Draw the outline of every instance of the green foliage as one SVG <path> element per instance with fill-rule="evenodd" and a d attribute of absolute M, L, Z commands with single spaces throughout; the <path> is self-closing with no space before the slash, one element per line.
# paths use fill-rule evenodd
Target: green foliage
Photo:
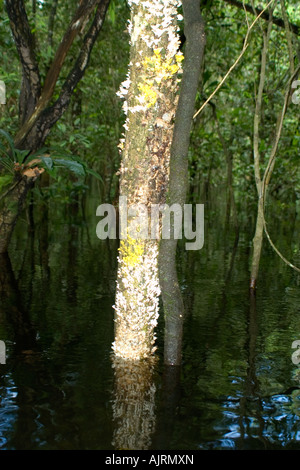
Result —
<path fill-rule="evenodd" d="M 113 198 L 117 190 L 118 179 L 115 175 L 119 168 L 120 158 L 118 147 L 124 120 L 121 101 L 116 95 L 121 82 L 126 78 L 129 50 L 128 35 L 126 31 L 129 8 L 124 0 L 114 0 L 110 5 L 102 30 L 94 47 L 85 75 L 75 90 L 69 108 L 53 128 L 46 142 L 47 147 L 55 147 L 64 153 L 80 156 L 81 163 L 86 162 L 85 172 L 90 176 L 94 170 L 97 175 L 101 174 L 105 185 L 101 185 L 103 197 Z M 27 1 L 25 6 L 35 40 L 40 74 L 43 82 L 57 48 L 75 11 L 75 2 L 58 2 L 53 28 L 51 28 L 50 19 L 52 12 L 52 2 L 37 2 L 35 14 L 32 9 L 33 2 Z M 19 129 L 18 114 L 18 96 L 21 80 L 21 69 L 5 9 L 0 14 L 0 42 L 5 45 L 3 60 L 0 65 L 0 79 L 4 80 L 7 86 L 7 104 L 1 107 L 0 126 L 14 136 Z M 54 100 L 58 98 L 60 90 L 82 46 L 82 37 L 80 34 L 74 42 L 61 72 L 54 95 Z"/>
<path fill-rule="evenodd" d="M 129 57 L 128 35 L 126 31 L 129 9 L 124 0 L 114 0 L 110 4 L 103 28 L 95 45 L 86 73 L 74 92 L 70 107 L 53 128 L 46 143 L 49 148 L 55 147 L 62 160 L 71 160 L 63 154 L 80 156 L 80 160 L 72 158 L 71 170 L 75 177 L 82 178 L 94 172 L 101 174 L 103 182 L 100 186 L 100 197 L 114 199 L 118 185 L 117 171 L 120 165 L 120 157 L 117 146 L 122 135 L 124 119 L 121 100 L 115 95 L 126 76 Z M 262 42 L 260 25 L 265 26 L 265 21 L 261 19 L 250 36 L 250 45 L 239 64 L 213 99 L 219 123 L 220 129 L 233 160 L 233 185 L 237 204 L 256 207 L 256 192 L 253 171 L 252 139 L 253 135 L 253 120 Z M 240 54 L 247 29 L 245 11 L 220 0 L 209 0 L 202 3 L 202 12 L 206 25 L 206 48 L 202 80 L 196 104 L 196 110 L 210 94 Z M 194 123 L 190 149 L 190 184 L 198 187 L 196 197 L 204 197 L 204 187 L 227 187 L 227 165 L 223 147 L 219 138 L 211 106 L 207 107 Z M 263 104 L 263 118 L 260 128 L 260 150 L 262 154 L 262 171 L 265 167 L 278 113 L 281 108 L 289 71 L 286 35 L 284 29 L 274 25 L 269 50 L 266 83 Z M 300 178 L 298 160 L 300 141 L 298 118 L 300 109 L 290 104 L 285 120 L 284 129 L 269 192 L 284 204 L 299 198 Z M 57 48 L 74 12 L 74 2 L 59 2 L 52 31 L 49 30 L 52 2 L 38 2 L 34 16 L 32 10 L 32 2 L 27 1 L 26 9 L 37 44 L 37 53 L 41 77 L 44 78 Z M 0 117 L 0 126 L 12 135 L 18 131 L 18 90 L 20 86 L 21 68 L 4 8 L 0 14 L 0 40 L 3 45 L 3 55 L 0 67 L 0 78 L 7 84 L 7 102 Z M 80 49 L 81 41 L 79 36 L 74 43 L 60 76 L 54 98 L 56 98 Z M 59 162 L 60 168 L 48 168 L 56 179 L 55 188 L 58 183 L 66 187 L 69 183 L 63 181 L 62 175 L 69 170 L 64 162 Z M 296 0 L 286 1 L 287 13 L 291 22 L 299 24 Z M 277 3 L 274 15 L 281 17 L 280 2 Z M 13 168 L 8 156 L 3 164 L 8 164 L 7 172 Z M 248 12 L 248 21 L 255 17 Z M 48 40 L 51 32 L 53 41 Z"/>
<path fill-rule="evenodd" d="M 233 159 L 233 185 L 236 201 L 240 207 L 252 207 L 255 211 L 257 199 L 254 177 L 253 162 L 253 121 L 258 82 L 262 44 L 261 27 L 266 27 L 266 20 L 260 20 L 250 35 L 250 45 L 239 64 L 230 75 L 222 87 L 213 98 L 220 129 L 228 151 Z M 211 8 L 204 8 L 203 13 L 206 24 L 206 43 L 205 60 L 201 86 L 196 105 L 196 110 L 200 108 L 206 98 L 210 95 L 240 54 L 247 29 L 245 12 L 220 0 L 211 3 Z M 273 25 L 268 57 L 266 80 L 263 98 L 262 121 L 259 128 L 261 160 L 262 173 L 267 163 L 279 113 L 282 108 L 286 86 L 289 78 L 289 61 L 286 35 L 284 29 Z M 194 122 L 192 133 L 190 157 L 190 175 L 191 185 L 200 183 L 201 188 L 208 184 L 213 192 L 219 187 L 227 188 L 227 163 L 224 149 L 218 134 L 212 108 L 209 104 Z M 270 186 L 270 193 L 284 203 L 291 204 L 299 197 L 300 174 L 299 169 L 299 107 L 290 103 L 284 122 L 284 127 L 277 155 L 276 162 Z M 296 13 L 297 1 L 288 2 L 287 11 L 291 22 L 299 25 L 299 19 Z M 278 17 L 282 17 L 279 1 L 273 14 Z M 203 198 L 205 193 L 200 189 L 198 197 Z M 248 14 L 249 23 L 254 19 L 254 15 Z"/>
<path fill-rule="evenodd" d="M 31 153 L 27 150 L 20 150 L 15 147 L 14 142 L 10 134 L 0 128 L 0 135 L 5 138 L 7 145 L 0 141 L 0 167 L 3 166 L 4 171 L 0 178 L 0 191 L 3 191 L 8 186 L 12 184 L 16 172 L 24 171 L 32 166 L 43 168 L 51 177 L 53 181 L 60 182 L 66 178 L 63 175 L 64 171 L 73 174 L 75 178 L 72 182 L 72 190 L 81 190 L 86 189 L 85 180 L 89 174 L 103 183 L 102 176 L 89 167 L 87 163 L 76 156 L 65 153 L 61 149 L 47 148 L 41 149 L 34 153 Z M 53 195 L 54 184 L 52 180 L 52 186 L 51 190 Z M 69 190 L 71 189 L 69 184 Z"/>

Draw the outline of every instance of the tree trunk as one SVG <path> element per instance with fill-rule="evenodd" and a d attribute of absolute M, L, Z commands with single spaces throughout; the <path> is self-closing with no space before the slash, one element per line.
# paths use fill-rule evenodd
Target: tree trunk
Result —
<path fill-rule="evenodd" d="M 128 97 L 124 108 L 127 112 L 125 141 L 121 143 L 123 150 L 120 174 L 120 193 L 130 209 L 135 204 L 144 209 L 149 220 L 152 204 L 164 204 L 168 185 L 170 152 L 173 130 L 173 120 L 176 108 L 176 94 L 178 82 L 177 76 L 181 66 L 182 55 L 178 52 L 179 40 L 177 33 L 177 0 L 153 0 L 149 2 L 136 1 L 130 4 L 132 14 L 129 29 L 131 36 L 131 52 L 128 79 L 123 85 L 123 95 Z M 138 220 L 133 213 L 128 216 L 127 224 L 123 229 L 119 252 L 117 289 L 115 307 L 115 339 L 113 346 L 116 356 L 131 360 L 137 360 L 151 356 L 154 350 L 155 336 L 154 329 L 157 322 L 160 291 L 158 273 L 159 231 L 150 239 L 148 229 L 140 236 L 131 232 Z"/>
<path fill-rule="evenodd" d="M 253 128 L 253 144 L 254 166 L 255 179 L 258 197 L 258 206 L 255 235 L 253 241 L 253 249 L 250 280 L 250 289 L 255 289 L 258 277 L 260 260 L 262 248 L 264 228 L 263 222 L 264 200 L 264 194 L 263 181 L 261 177 L 261 170 L 260 165 L 261 157 L 259 148 L 260 142 L 260 128 L 264 87 L 265 85 L 267 60 L 269 40 L 270 38 L 272 26 L 272 21 L 270 20 L 267 26 L 267 30 L 262 29 L 263 39 L 263 45 L 261 55 L 260 73 L 258 90 L 256 100 Z"/>
<path fill-rule="evenodd" d="M 184 70 L 175 122 L 171 153 L 169 193 L 168 200 L 171 205 L 178 204 L 183 210 L 188 187 L 188 153 L 192 120 L 194 112 L 196 95 L 198 87 L 202 62 L 204 53 L 205 41 L 204 23 L 200 11 L 199 0 L 183 0 L 184 24 L 184 31 L 186 38 Z M 162 295 L 165 319 L 164 358 L 164 362 L 169 365 L 181 365 L 182 334 L 184 314 L 184 306 L 178 281 L 176 265 L 176 256 L 177 240 L 174 238 L 169 240 L 161 240 L 159 260 L 160 272 L 160 283 L 162 290 Z"/>

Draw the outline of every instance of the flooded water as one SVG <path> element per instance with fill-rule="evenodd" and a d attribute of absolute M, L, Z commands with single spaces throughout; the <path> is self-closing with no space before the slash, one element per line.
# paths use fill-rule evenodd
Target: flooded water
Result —
<path fill-rule="evenodd" d="M 35 230 L 30 230 L 26 220 L 20 220 L 8 257 L 1 257 L 0 280 L 1 284 L 0 337 L 6 344 L 6 364 L 0 364 L 0 450 L 81 450 L 147 449 L 181 450 L 300 449 L 300 387 L 299 366 L 292 361 L 292 342 L 300 339 L 300 276 L 283 264 L 265 242 L 257 295 L 251 297 L 248 291 L 250 244 L 253 233 L 253 220 L 245 217 L 238 234 L 233 228 L 225 232 L 222 214 L 208 208 L 203 249 L 198 252 L 181 252 L 179 267 L 180 279 L 187 309 L 184 331 L 183 362 L 181 370 L 163 367 L 163 320 L 158 325 L 158 362 L 138 367 L 113 363 L 111 355 L 111 344 L 113 340 L 113 309 L 116 272 L 116 243 L 97 240 L 95 232 L 97 200 L 92 200 L 84 224 L 80 217 L 68 217 L 63 209 L 53 206 L 48 215 L 40 211 L 35 220 Z M 287 254 L 295 254 L 293 261 L 299 263 L 299 217 L 277 226 L 275 218 L 272 227 L 276 227 L 276 239 Z"/>

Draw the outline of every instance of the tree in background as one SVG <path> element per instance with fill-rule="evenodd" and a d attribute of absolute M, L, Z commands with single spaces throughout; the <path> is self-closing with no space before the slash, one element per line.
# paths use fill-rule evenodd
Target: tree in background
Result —
<path fill-rule="evenodd" d="M 23 0 L 6 0 L 6 9 L 22 69 L 22 78 L 19 102 L 19 119 L 20 127 L 15 136 L 14 143 L 15 148 L 28 151 L 28 156 L 42 147 L 53 126 L 61 117 L 69 105 L 73 92 L 85 73 L 94 44 L 102 27 L 110 0 L 81 0 L 64 35 L 59 44 L 53 59 L 46 69 L 45 77 L 41 77 L 41 65 L 38 60 L 39 48 L 37 36 L 29 21 Z M 0 218 L 0 252 L 6 252 L 18 216 L 23 208 L 27 193 L 41 173 L 37 166 L 31 165 L 29 169 L 24 167 L 26 160 L 26 154 L 21 165 L 16 165 L 14 169 L 14 180 L 1 199 Z M 72 47 L 76 38 L 83 34 L 79 52 L 65 79 L 61 82 L 61 72 L 69 55 L 74 53 Z M 49 31 L 48 42 L 52 45 L 53 33 L 57 2 L 53 2 L 49 19 Z M 35 3 L 34 3 L 33 14 L 35 14 Z"/>
<path fill-rule="evenodd" d="M 281 4 L 282 16 L 285 28 L 287 43 L 287 49 L 289 60 L 289 69 L 290 75 L 287 81 L 286 89 L 282 106 L 275 118 L 275 131 L 271 139 L 268 163 L 263 172 L 261 163 L 262 157 L 260 137 L 261 129 L 263 102 L 267 70 L 268 56 L 269 46 L 273 23 L 273 16 L 274 4 L 269 10 L 269 17 L 266 28 L 261 24 L 262 39 L 261 60 L 259 79 L 257 90 L 253 129 L 253 150 L 255 179 L 258 197 L 258 203 L 255 235 L 253 241 L 253 253 L 251 265 L 250 288 L 255 289 L 259 272 L 259 268 L 262 248 L 264 231 L 275 250 L 282 258 L 286 263 L 286 261 L 278 251 L 271 240 L 267 229 L 264 214 L 268 187 L 270 183 L 280 139 L 283 128 L 283 122 L 288 106 L 292 101 L 292 84 L 299 72 L 300 67 L 296 65 L 296 59 L 297 55 L 293 45 L 291 28 L 288 19 L 284 0 L 281 0 Z M 290 266 L 294 268 L 299 272 L 298 268 L 287 262 Z M 253 0 L 252 3 L 253 10 L 255 11 Z"/>

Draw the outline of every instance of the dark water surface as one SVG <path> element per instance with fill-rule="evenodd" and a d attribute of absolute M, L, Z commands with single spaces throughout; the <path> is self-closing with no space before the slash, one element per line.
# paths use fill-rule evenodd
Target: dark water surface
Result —
<path fill-rule="evenodd" d="M 211 209 L 206 223 L 204 248 L 199 252 L 182 253 L 180 259 L 180 277 L 187 308 L 184 335 L 183 364 L 180 371 L 162 366 L 162 319 L 158 327 L 158 363 L 152 369 L 147 364 L 144 370 L 116 365 L 112 368 L 111 345 L 113 338 L 113 310 L 116 269 L 116 243 L 97 240 L 95 233 L 97 201 L 92 201 L 85 223 L 67 216 L 61 208 L 50 208 L 49 217 L 39 213 L 35 230 L 29 233 L 27 221 L 20 221 L 8 257 L 1 257 L 0 278 L 1 286 L 0 339 L 5 341 L 7 349 L 6 365 L 0 365 L 0 450 L 41 449 L 162 449 L 166 450 L 227 449 L 300 449 L 300 389 L 299 366 L 292 362 L 292 342 L 300 339 L 300 277 L 278 259 L 265 243 L 257 296 L 251 297 L 248 290 L 250 243 L 253 233 L 252 223 L 246 216 L 238 235 L 233 229 L 225 231 L 222 217 Z M 295 218 L 279 225 L 274 221 L 277 242 L 299 265 L 299 219 Z"/>

